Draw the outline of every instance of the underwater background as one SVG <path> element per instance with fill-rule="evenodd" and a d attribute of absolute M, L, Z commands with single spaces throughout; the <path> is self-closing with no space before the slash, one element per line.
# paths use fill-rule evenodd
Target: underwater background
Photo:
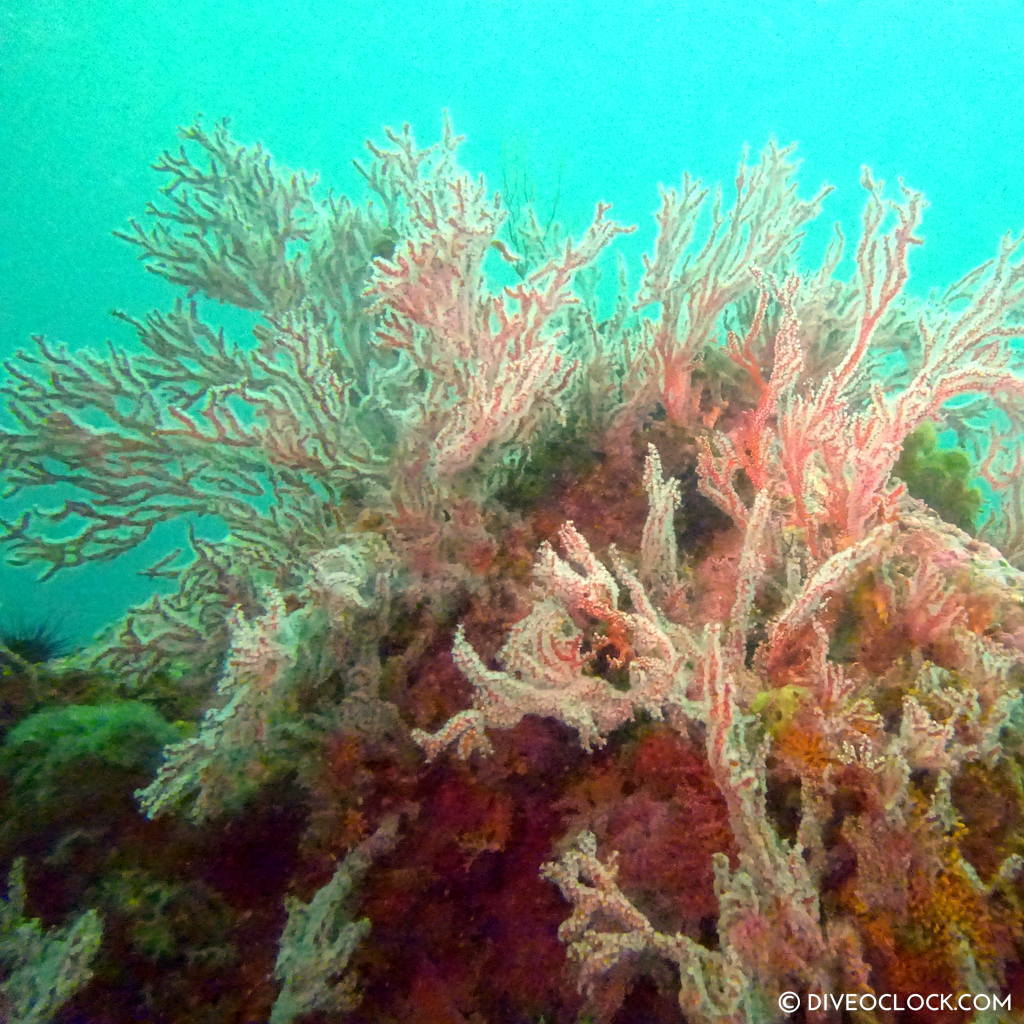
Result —
<path fill-rule="evenodd" d="M 0 1021 L 495 1024 L 1024 1021 L 1024 266 L 1016 243 L 1024 227 L 1024 7 L 1012 2 L 520 3 L 12 3 L 0 8 L 0 521 L 0 954 Z"/>
<path fill-rule="evenodd" d="M 616 219 L 639 229 L 617 243 L 635 265 L 652 240 L 658 185 L 675 186 L 685 171 L 709 183 L 728 183 L 744 146 L 798 142 L 803 184 L 837 186 L 809 235 L 820 251 L 837 219 L 851 233 L 861 212 L 860 167 L 867 164 L 884 181 L 901 177 L 928 197 L 923 246 L 914 256 L 910 289 L 923 296 L 988 258 L 1003 233 L 1021 229 L 1021 149 L 1024 144 L 1024 80 L 1019 71 L 1024 15 L 1017 3 L 800 2 L 754 5 L 741 2 L 604 4 L 542 3 L 249 4 L 13 3 L 0 13 L 5 143 L 0 149 L 4 186 L 0 288 L 0 353 L 9 354 L 41 331 L 74 347 L 133 339 L 106 314 L 115 307 L 136 314 L 169 300 L 164 283 L 139 271 L 135 252 L 111 235 L 144 210 L 158 180 L 149 165 L 174 141 L 174 129 L 204 113 L 208 124 L 229 116 L 241 140 L 260 141 L 285 166 L 309 169 L 338 192 L 360 194 L 361 180 L 350 164 L 384 125 L 411 124 L 423 139 L 434 137 L 445 109 L 465 141 L 462 164 L 500 189 L 503 176 L 524 176 L 540 202 L 571 230 L 580 230 L 598 200 L 612 202 Z M 100 570 L 88 566 L 38 588 L 31 572 L 0 568 L 0 590 L 10 602 L 59 609 L 66 628 L 82 640 L 152 589 L 134 574 L 151 556 L 141 551 Z"/>

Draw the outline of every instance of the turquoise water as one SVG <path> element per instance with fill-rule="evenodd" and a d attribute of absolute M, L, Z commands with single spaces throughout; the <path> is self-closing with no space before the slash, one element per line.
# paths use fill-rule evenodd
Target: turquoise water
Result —
<path fill-rule="evenodd" d="M 525 173 L 568 226 L 580 230 L 598 198 L 613 202 L 616 219 L 640 227 L 618 247 L 632 258 L 651 244 L 658 184 L 676 184 L 683 171 L 728 185 L 744 144 L 758 150 L 769 138 L 800 143 L 804 191 L 826 181 L 837 187 L 817 225 L 819 243 L 837 218 L 854 234 L 863 196 L 857 182 L 862 163 L 891 183 L 899 176 L 928 196 L 923 249 L 914 253 L 911 290 L 923 294 L 990 256 L 1003 232 L 1023 229 L 1024 76 L 1020 74 L 1024 9 L 1016 3 L 792 2 L 755 5 L 734 0 L 706 3 L 393 2 L 283 3 L 12 1 L 0 13 L 0 182 L 0 353 L 8 355 L 38 331 L 77 347 L 133 340 L 106 312 L 117 307 L 137 315 L 167 302 L 171 290 L 139 268 L 134 252 L 110 234 L 143 211 L 157 182 L 149 164 L 200 111 L 210 120 L 229 116 L 240 141 L 260 141 L 285 166 L 318 170 L 337 190 L 359 190 L 350 161 L 384 124 L 412 123 L 421 142 L 437 138 L 443 109 L 467 138 L 460 161 L 498 188 L 509 171 Z M 87 567 L 38 587 L 29 571 L 0 570 L 4 603 L 57 607 L 83 637 L 149 591 L 133 573 L 152 557 L 142 551 L 114 566 Z"/>

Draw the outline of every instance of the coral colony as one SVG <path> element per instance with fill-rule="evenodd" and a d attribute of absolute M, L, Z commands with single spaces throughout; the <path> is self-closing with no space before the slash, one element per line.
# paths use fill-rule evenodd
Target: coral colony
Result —
<path fill-rule="evenodd" d="M 455 135 L 421 150 L 407 128 L 368 148 L 365 204 L 318 192 L 314 177 L 281 171 L 264 152 L 197 124 L 158 164 L 163 195 L 123 236 L 181 298 L 140 320 L 119 311 L 138 343 L 74 352 L 41 337 L 7 364 L 8 427 L 0 442 L 7 492 L 22 503 L 3 533 L 10 561 L 52 574 L 149 545 L 162 591 L 81 653 L 39 664 L 5 644 L 5 855 L 14 866 L 0 934 L 3 998 L 19 1020 L 491 1022 L 774 1022 L 796 998 L 796 1020 L 971 1020 L 1000 1021 L 1024 999 L 1024 574 L 1024 465 L 1020 452 L 1024 267 L 1010 238 L 992 260 L 925 304 L 904 293 L 924 200 L 902 184 L 894 200 L 865 170 L 866 205 L 848 280 L 839 277 L 841 235 L 811 270 L 800 240 L 828 191 L 800 199 L 791 150 L 770 145 L 724 196 L 689 178 L 662 193 L 653 252 L 612 288 L 606 256 L 624 231 L 603 203 L 576 239 L 457 169 Z M 921 1001 L 933 993 L 989 998 L 992 1008 Z"/>

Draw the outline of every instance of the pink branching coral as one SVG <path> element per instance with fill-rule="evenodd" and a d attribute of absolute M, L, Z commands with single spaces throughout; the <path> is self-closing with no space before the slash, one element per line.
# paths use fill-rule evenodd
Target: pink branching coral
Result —
<path fill-rule="evenodd" d="M 609 206 L 599 205 L 592 225 L 578 244 L 567 243 L 565 250 L 513 288 L 493 297 L 487 289 L 483 266 L 504 216 L 498 198 L 486 196 L 484 184 L 459 175 L 443 181 L 396 170 L 410 214 L 409 236 L 389 259 L 377 259 L 370 289 L 382 318 L 377 334 L 378 342 L 407 353 L 430 385 L 417 402 L 416 420 L 406 432 L 407 444 L 420 446 L 429 441 L 429 452 L 409 451 L 412 467 L 427 459 L 432 476 L 446 478 L 471 468 L 486 449 L 529 437 L 539 416 L 554 411 L 579 364 L 558 351 L 555 324 L 558 312 L 579 301 L 570 289 L 576 273 L 591 264 L 614 237 L 625 230 L 604 218 Z M 383 173 L 418 162 L 410 137 L 390 136 L 397 149 L 391 155 L 375 149 Z M 448 132 L 443 143 L 446 158 L 453 153 L 458 141 Z M 508 260 L 516 259 L 503 245 L 497 249 Z"/>
<path fill-rule="evenodd" d="M 1023 625 L 1018 508 L 976 539 L 909 495 L 894 471 L 906 439 L 926 421 L 949 422 L 989 483 L 1009 497 L 1020 490 L 1021 461 L 1000 448 L 1021 429 L 1024 272 L 1014 241 L 930 306 L 905 296 L 924 200 L 905 186 L 894 202 L 865 170 L 867 201 L 851 281 L 837 280 L 838 247 L 814 271 L 800 267 L 799 239 L 828 191 L 800 200 L 789 150 L 769 146 L 754 167 L 741 166 L 731 207 L 715 198 L 703 241 L 696 242 L 707 194 L 695 180 L 663 195 L 654 247 L 631 297 L 623 280 L 611 318 L 581 281 L 623 231 L 603 204 L 575 241 L 552 229 L 513 252 L 504 202 L 455 166 L 457 139 L 447 124 L 440 144 L 420 149 L 407 128 L 370 147 L 368 205 L 315 196 L 315 178 L 275 169 L 261 149 L 237 146 L 224 129 L 185 131 L 190 150 L 164 156 L 165 202 L 127 234 L 154 271 L 186 291 L 171 311 L 132 320 L 141 350 L 73 354 L 43 339 L 9 362 L 5 390 L 16 425 L 0 434 L 0 460 L 13 493 L 44 489 L 59 501 L 4 524 L 12 560 L 54 572 L 118 555 L 175 520 L 188 523 L 191 553 L 163 556 L 149 574 L 178 582 L 83 656 L 140 688 L 182 678 L 207 699 L 195 734 L 171 746 L 140 800 L 148 816 L 180 812 L 200 824 L 239 814 L 276 780 L 291 779 L 311 809 L 305 844 L 310 878 L 388 822 L 389 848 L 365 871 L 370 923 L 345 940 L 346 1000 L 368 1019 L 395 1020 L 427 990 L 439 1019 L 522 1019 L 544 1013 L 508 990 L 496 995 L 462 962 L 451 906 L 474 909 L 494 965 L 506 941 L 519 980 L 532 950 L 547 949 L 542 991 L 561 985 L 552 914 L 588 1010 L 609 1021 L 643 986 L 662 1011 L 709 1024 L 772 1021 L 781 991 L 886 992 L 939 979 L 998 991 L 1020 967 Z M 410 906 L 416 906 L 416 949 L 435 947 L 404 990 L 374 949 L 374 906 L 392 951 Z M 214 303 L 231 303 L 252 320 L 251 339 L 216 324 Z M 1014 814 L 968 797 L 1012 777 Z M 692 817 L 691 879 L 665 864 Z M 568 1022 L 581 1007 L 572 986 L 552 1013 Z M 532 904 L 541 917 L 517 931 L 513 916 Z M 199 527 L 213 519 L 227 536 L 213 543 Z M 493 284 L 512 263 L 516 284 Z M 981 829 L 995 847 L 978 856 Z"/>

